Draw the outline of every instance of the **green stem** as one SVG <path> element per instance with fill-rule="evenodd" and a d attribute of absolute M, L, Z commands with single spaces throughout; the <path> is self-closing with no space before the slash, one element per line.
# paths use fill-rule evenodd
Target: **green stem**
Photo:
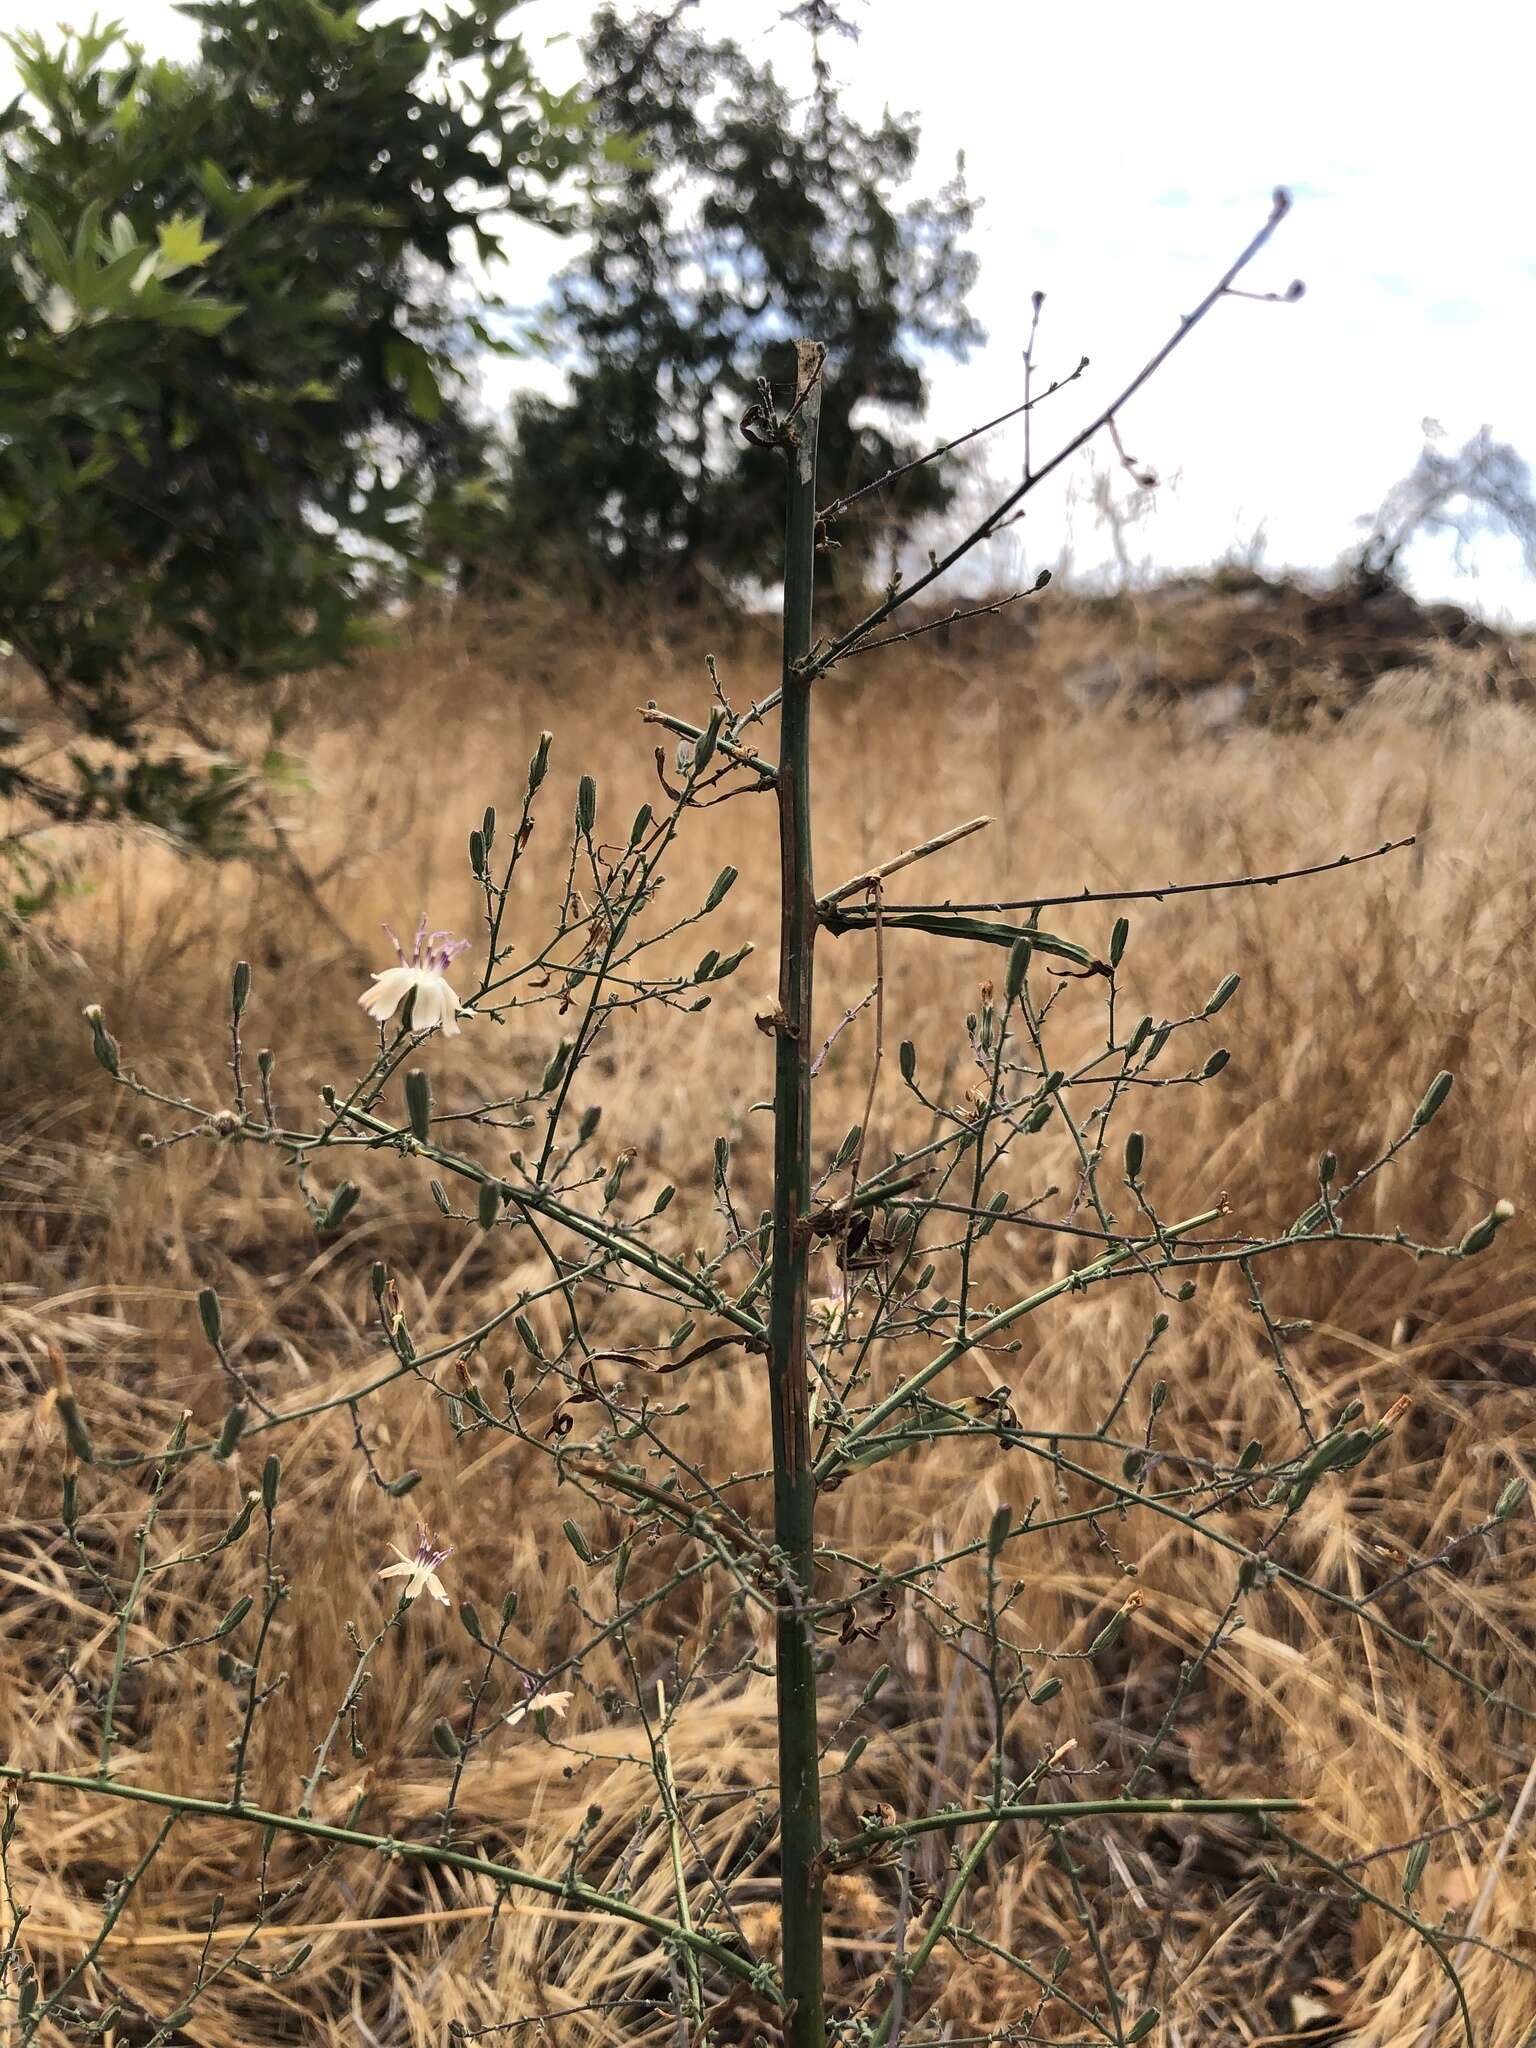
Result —
<path fill-rule="evenodd" d="M 0 1761 L 0 1779 L 44 1785 L 147 1805 L 178 1815 L 196 1815 L 277 1830 L 335 1844 L 370 1849 L 385 1856 L 492 1878 L 498 1884 L 528 1889 L 645 1928 L 665 1940 L 690 1948 L 748 1984 L 761 1981 L 761 1967 L 747 1956 L 717 1940 L 576 1881 L 528 1871 L 484 1857 L 426 1842 L 401 1840 L 279 1812 L 82 1776 L 39 1770 Z"/>
<path fill-rule="evenodd" d="M 814 1630 L 805 1611 L 813 1598 L 815 1477 L 812 1470 L 806 1342 L 809 1237 L 802 1226 L 812 1207 L 811 1109 L 812 963 L 815 924 L 810 805 L 810 688 L 802 672 L 811 648 L 814 563 L 816 453 L 824 350 L 803 340 L 796 347 L 796 413 L 785 429 L 788 476 L 783 631 L 783 693 L 777 786 L 781 865 L 779 1014 L 776 1020 L 774 1124 L 773 1254 L 769 1326 L 776 1541 L 786 1564 L 780 1589 L 776 1666 L 781 1837 L 781 1895 L 784 1987 L 789 2009 L 785 2048 L 824 2048 L 821 1835 Z"/>
<path fill-rule="evenodd" d="M 1058 1802 L 1013 1803 L 933 1813 L 909 1821 L 871 1828 L 829 1847 L 828 1862 L 858 1861 L 874 1847 L 928 1833 L 1015 1820 L 1055 1825 L 1092 1817 L 1166 1816 L 1173 1814 L 1252 1815 L 1306 1810 L 1307 1800 L 1292 1796 L 1215 1799 L 1169 1797 L 1145 1799 L 1123 1798 Z"/>
<path fill-rule="evenodd" d="M 904 1985 L 913 1986 L 960 1905 L 975 1870 L 1003 1824 L 995 1820 L 989 1824 L 963 1857 L 923 1939 L 902 1974 Z M 893 1998 L 873 2036 L 872 2048 L 883 2048 L 890 2040 L 900 2007 L 898 2000 Z"/>

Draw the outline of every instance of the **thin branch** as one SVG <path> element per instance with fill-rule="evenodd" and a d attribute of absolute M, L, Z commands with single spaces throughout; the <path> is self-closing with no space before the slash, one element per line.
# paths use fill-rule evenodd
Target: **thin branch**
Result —
<path fill-rule="evenodd" d="M 1078 380 L 1089 366 L 1089 359 L 1085 354 L 1071 373 L 1057 380 L 1036 396 L 1030 397 L 1026 375 L 1026 396 L 1023 402 L 913 459 L 895 466 L 880 476 L 835 500 L 816 514 L 819 526 L 835 518 L 850 506 L 867 495 L 885 488 L 905 475 L 942 457 L 1018 417 L 1024 417 L 1028 429 L 1028 416 L 1035 406 Z"/>
<path fill-rule="evenodd" d="M 805 679 L 816 680 L 902 606 L 910 602 L 982 542 L 991 537 L 1025 497 L 1090 442 L 1162 366 L 1169 357 L 1230 290 L 1234 282 L 1263 249 L 1291 208 L 1290 194 L 1277 187 L 1268 219 L 1190 314 L 1182 315 L 1178 327 L 1102 411 L 1039 469 L 1025 478 L 923 575 L 883 601 L 803 667 Z M 757 708 L 765 712 L 782 700 L 782 689 L 769 694 Z"/>
<path fill-rule="evenodd" d="M 989 826 L 993 821 L 990 816 L 982 815 L 947 830 L 905 850 L 891 859 L 853 877 L 817 900 L 817 911 L 823 912 L 846 897 L 872 887 L 889 876 Z"/>
<path fill-rule="evenodd" d="M 1160 902 L 1176 896 L 1273 886 L 1285 882 L 1339 871 L 1415 846 L 1417 835 L 1410 835 L 1363 853 L 1339 855 L 1331 860 L 1259 875 L 1119 890 L 1084 890 L 1071 894 L 1043 895 L 1012 899 L 894 903 L 886 906 L 887 915 L 915 912 L 934 913 L 954 911 L 960 913 L 1041 909 L 1095 903 L 1110 903 L 1149 900 Z"/>
<path fill-rule="evenodd" d="M 668 1941 L 688 1947 L 745 1981 L 756 1982 L 761 1972 L 755 1961 L 705 1934 L 685 1931 L 678 1923 L 650 1913 L 625 1899 L 605 1894 L 569 1876 L 550 1876 L 433 1843 L 398 1839 L 294 1815 L 91 1777 L 33 1769 L 0 1761 L 0 1777 L 152 1806 L 168 1813 L 234 1821 L 345 1846 L 365 1848 L 390 1858 L 491 1877 L 499 1884 L 529 1889 L 644 1928 Z"/>
<path fill-rule="evenodd" d="M 998 599 L 968 607 L 956 606 L 949 612 L 931 621 L 872 641 L 865 641 L 850 649 L 848 658 L 900 644 L 973 618 L 998 615 L 1022 600 L 1037 594 L 1051 582 L 1051 571 L 1042 570 L 1033 585 L 1015 590 Z"/>

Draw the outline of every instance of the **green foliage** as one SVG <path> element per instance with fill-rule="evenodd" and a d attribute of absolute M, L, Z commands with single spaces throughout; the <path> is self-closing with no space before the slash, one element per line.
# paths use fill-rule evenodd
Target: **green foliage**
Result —
<path fill-rule="evenodd" d="M 964 303 L 977 266 L 962 242 L 973 216 L 960 169 L 938 195 L 903 204 L 899 195 L 914 170 L 919 137 L 911 119 L 889 115 L 867 130 L 840 106 L 818 47 L 813 91 L 801 100 L 731 40 L 715 41 L 669 14 L 620 20 L 611 7 L 600 14 L 584 47 L 596 116 L 609 132 L 640 137 L 644 149 L 590 207 L 588 251 L 561 279 L 544 319 L 546 342 L 572 369 L 569 400 L 529 399 L 519 407 L 514 503 L 519 535 L 574 543 L 579 558 L 624 582 L 666 575 L 679 588 L 701 572 L 775 574 L 763 540 L 782 524 L 773 474 L 735 430 L 765 369 L 779 394 L 794 390 L 792 335 L 823 336 L 830 350 L 821 438 L 822 474 L 836 490 L 873 478 L 915 451 L 898 430 L 922 415 L 926 392 L 920 352 L 937 346 L 961 355 L 980 334 Z M 901 522 L 943 505 L 949 493 L 937 468 L 914 471 L 893 501 Z M 867 554 L 879 530 L 851 521 L 844 546 Z"/>
<path fill-rule="evenodd" d="M 23 794 L 56 818 L 134 814 L 205 845 L 228 842 L 232 780 L 150 757 L 143 724 L 209 676 L 255 679 L 344 657 L 370 634 L 379 597 L 452 534 L 457 500 L 476 495 L 458 364 L 485 327 L 448 288 L 455 263 L 497 254 L 496 215 L 529 215 L 560 225 L 554 187 L 589 151 L 585 104 L 540 89 L 521 43 L 496 26 L 506 9 L 448 0 L 412 18 L 364 21 L 340 0 L 195 0 L 202 45 L 193 63 L 149 62 L 112 29 L 9 41 L 26 90 L 0 120 L 0 631 L 84 734 L 127 756 L 127 765 L 78 758 L 63 781 L 44 783 L 0 762 L 0 794 Z"/>

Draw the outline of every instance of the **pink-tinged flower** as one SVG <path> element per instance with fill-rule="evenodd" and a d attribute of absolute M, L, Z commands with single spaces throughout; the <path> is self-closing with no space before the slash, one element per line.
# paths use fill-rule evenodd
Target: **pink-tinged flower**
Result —
<path fill-rule="evenodd" d="M 841 1341 L 849 1332 L 858 1312 L 850 1303 L 843 1273 L 839 1269 L 832 1276 L 826 1293 L 811 1300 L 809 1304 L 810 1320 L 833 1342 Z"/>
<path fill-rule="evenodd" d="M 574 1695 L 570 1690 L 548 1692 L 541 1689 L 534 1689 L 526 1700 L 502 1718 L 506 1726 L 515 1726 L 529 1714 L 535 1712 L 547 1712 L 563 1718 Z"/>
<path fill-rule="evenodd" d="M 371 984 L 357 1000 L 368 1015 L 383 1024 L 407 998 L 413 995 L 412 1028 L 421 1032 L 440 1026 L 445 1037 L 459 1035 L 458 1015 L 464 1007 L 445 977 L 447 967 L 471 944 L 445 931 L 428 933 L 424 916 L 418 927 L 412 952 L 408 957 L 391 927 L 384 927 L 395 948 L 399 965 L 376 973 Z"/>
<path fill-rule="evenodd" d="M 426 1527 L 419 1524 L 417 1549 L 413 1557 L 391 1542 L 390 1546 L 400 1561 L 382 1568 L 377 1575 L 382 1579 L 407 1578 L 407 1583 L 402 1590 L 402 1597 L 407 1601 L 415 1600 L 424 1590 L 445 1607 L 450 1605 L 449 1597 L 437 1574 L 437 1569 L 452 1553 L 451 1548 L 438 1548 Z"/>

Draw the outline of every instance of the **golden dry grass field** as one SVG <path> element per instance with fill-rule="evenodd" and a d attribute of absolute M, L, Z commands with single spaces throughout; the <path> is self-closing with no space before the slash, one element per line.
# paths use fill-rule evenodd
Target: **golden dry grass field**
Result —
<path fill-rule="evenodd" d="M 1244 984 L 1198 1045 L 1233 1049 L 1217 1082 L 1155 1098 L 1145 1113 L 1149 1181 L 1166 1216 L 1226 1200 L 1249 1225 L 1282 1228 L 1311 1199 L 1321 1149 L 1358 1164 L 1402 1127 L 1437 1068 L 1458 1076 L 1447 1109 L 1363 1200 L 1366 1226 L 1452 1242 L 1500 1196 L 1519 1212 L 1488 1254 L 1459 1264 L 1366 1247 L 1281 1261 L 1267 1280 L 1274 1311 L 1314 1322 L 1294 1366 L 1313 1411 L 1408 1409 L 1377 1456 L 1318 1487 L 1286 1535 L 1286 1560 L 1337 1597 L 1261 1588 L 1179 1712 L 1161 1783 L 1196 1795 L 1300 1794 L 1297 1838 L 1399 1903 L 1404 1841 L 1439 1828 L 1414 1904 L 1445 1936 L 1487 2048 L 1536 2041 L 1536 1813 L 1511 1830 L 1536 1725 L 1476 1688 L 1536 1709 L 1536 1541 L 1529 1509 L 1368 1602 L 1379 1584 L 1485 1521 L 1510 1478 L 1535 1479 L 1536 723 L 1447 651 L 1295 730 L 1075 702 L 1063 678 L 1135 654 L 1138 611 L 1051 602 L 1036 636 L 921 642 L 819 684 L 816 875 L 824 887 L 977 812 L 994 825 L 921 869 L 924 896 L 1120 887 L 1281 868 L 1416 833 L 1412 851 L 1287 887 L 1135 905 L 1125 971 L 1130 998 L 1160 1016 L 1196 1011 L 1230 969 Z M 95 999 L 141 1076 L 212 1102 L 227 1092 L 227 986 L 236 957 L 255 973 L 246 1043 L 275 1048 L 278 1103 L 298 1117 L 368 1063 L 362 965 L 385 965 L 380 923 L 477 928 L 465 837 L 489 801 L 512 817 L 540 728 L 557 735 L 528 870 L 508 917 L 542 934 L 577 773 L 592 772 L 615 836 L 658 787 L 644 700 L 696 717 L 709 701 L 701 655 L 644 629 L 524 613 L 429 622 L 301 705 L 292 737 L 313 784 L 282 799 L 285 824 L 336 925 L 279 868 L 192 865 L 142 837 L 90 848 L 91 887 L 54 916 L 49 947 L 7 976 L 0 1060 L 0 1746 L 11 1761 L 90 1772 L 111 1619 L 59 1529 L 66 1452 L 54 1403 L 60 1359 L 98 1446 L 153 1449 L 184 1409 L 216 1431 L 230 1391 L 199 1330 L 196 1291 L 217 1287 L 234 1360 L 276 1407 L 321 1402 L 379 1371 L 369 1267 L 388 1261 L 421 1345 L 478 1325 L 541 1274 L 537 1245 L 441 1219 L 406 1161 L 369 1154 L 346 1228 L 322 1242 L 275 1156 L 197 1141 L 142 1155 L 140 1129 L 165 1127 L 95 1067 L 79 1009 Z M 329 1858 L 181 2021 L 155 2031 L 251 1923 L 261 1840 L 230 1820 L 182 1819 L 76 1988 L 120 2042 L 444 2044 L 452 2026 L 568 2048 L 679 2038 L 667 2015 L 610 2001 L 666 1993 L 651 1936 L 550 1902 L 352 1849 Z M 560 1526 L 600 1512 L 515 1438 L 452 1433 L 441 1400 L 408 1375 L 368 1409 L 374 1457 L 425 1476 L 404 1502 L 371 1483 L 343 1405 L 286 1433 L 274 1694 L 251 1750 L 251 1796 L 288 1809 L 382 1604 L 375 1572 L 421 1516 L 450 1544 L 449 1591 L 490 1611 L 519 1594 L 510 1647 L 542 1670 L 580 1635 L 589 1579 Z M 1462 2038 L 1436 1957 L 1412 1929 L 1244 1821 L 1177 1818 L 1073 1836 L 1084 1892 L 1133 2013 L 1155 2003 L 1168 2048 L 1310 2040 L 1414 2048 Z M 1115 1790 L 1231 1595 L 1231 1566 L 1177 1523 L 1142 1514 L 1071 1520 L 1088 1495 L 1012 1450 L 966 1443 L 880 1464 L 822 1501 L 826 1543 L 901 1568 L 983 1536 L 999 1502 L 1060 1501 L 1061 1524 L 1020 1553 L 1025 1639 L 1081 1649 L 1135 1585 L 1144 1599 L 1113 1661 L 1066 1664 L 1056 1698 L 1021 1710 L 1016 1742 L 1042 1756 L 1075 1741 L 1054 1797 Z M 702 1017 L 650 1012 L 613 1031 L 585 1091 L 604 1105 L 597 1155 L 633 1148 L 630 1187 L 680 1189 L 658 1240 L 685 1252 L 711 1218 L 711 1142 L 730 1135 L 743 1205 L 765 1201 L 771 1047 L 753 1017 L 772 1005 L 776 875 L 771 801 L 758 795 L 692 817 L 669 871 L 676 902 L 694 902 L 727 860 L 742 871 L 708 941 L 758 949 Z M 584 1869 L 629 1860 L 634 1899 L 664 1914 L 675 1904 L 642 1728 L 609 1701 L 626 1670 L 614 1644 L 589 1659 L 564 1722 L 505 1728 L 466 1774 L 458 1821 L 480 1851 L 559 1877 L 586 1809 L 601 1808 Z M 756 1628 L 697 1580 L 653 1609 L 626 1646 L 651 1691 L 681 1645 L 721 1638 L 671 1737 L 700 1859 L 725 1869 L 745 1928 L 771 1953 L 771 1684 L 739 1666 Z M 907 1814 L 985 1796 L 986 1700 L 972 1673 L 945 1663 L 908 1594 L 879 1643 L 852 1645 L 826 1680 L 830 1743 L 877 1662 L 893 1665 L 855 1768 L 827 1785 L 828 1823 L 844 1834 L 874 1800 Z M 454 1766 L 433 1747 L 433 1723 L 462 1717 L 473 1649 L 453 1613 L 419 1601 L 387 1644 L 319 1808 L 382 1834 L 432 1831 Z M 23 1950 L 55 1985 L 100 1924 L 103 1887 L 150 1846 L 156 1816 L 109 1799 L 25 1787 L 8 1861 Z M 1293 1418 L 1239 1273 L 1225 1268 L 1176 1311 L 1158 1360 L 1169 1390 L 1159 1441 L 1229 1458 L 1251 1437 L 1280 1442 Z M 957 1397 L 1005 1372 L 1028 1425 L 1091 1432 L 1116 1394 L 1150 1313 L 1136 1290 L 1106 1288 L 1029 1318 L 1016 1356 L 957 1368 Z M 123 1701 L 119 1777 L 219 1795 L 238 1708 L 211 1646 L 144 1667 Z M 1045 1971 L 1064 1942 L 1073 1994 L 1098 1995 L 1071 1888 L 1045 1836 L 1013 1829 L 981 1868 L 971 1922 Z M 933 1087 L 963 1092 L 964 1021 L 999 955 L 888 939 L 887 1038 L 913 1038 Z M 941 1950 L 913 2039 L 988 2040 L 1035 2009 L 1031 1983 L 975 1943 Z M 768 1415 L 759 1361 L 728 1350 L 689 1370 L 680 1438 L 700 1461 L 761 1462 Z M 863 1866 L 830 1886 L 831 1986 L 851 2013 L 891 1964 L 893 1874 Z M 428 1043 L 439 1111 L 527 1087 L 553 1048 L 555 1022 Z M 202 1636 L 260 1578 L 254 1534 L 144 1606 L 133 1654 Z M 166 1498 L 164 1542 L 212 1541 L 262 1470 L 262 1439 L 189 1468 Z M 99 1566 L 128 1566 L 146 1496 L 134 1478 L 79 1468 L 83 1541 Z M 838 1039 L 817 1098 L 825 1154 L 864 1109 L 870 1013 Z M 852 935 L 819 948 L 819 1021 L 827 1030 L 870 983 L 871 939 Z M 1052 1273 L 1050 1240 L 996 1233 L 986 1281 L 999 1300 Z M 773 686 L 772 642 L 737 626 L 717 650 L 737 703 Z M 888 1057 L 867 1140 L 871 1161 L 923 1139 Z M 1013 1171 L 1021 1199 L 1071 1182 L 1067 1146 L 1049 1127 Z M 658 1333 L 617 1295 L 601 1332 L 615 1348 Z M 1102 950 L 1111 911 L 1052 912 L 1064 933 Z M 1049 2004 L 1038 2038 L 1084 2038 L 1069 2008 Z M 268 1877 L 286 1883 L 313 1852 L 280 1840 Z M 527 1362 L 509 1331 L 486 1348 L 490 1375 Z M 746 2009 L 719 2022 L 723 2042 L 754 2038 Z M 1472 1688 L 1416 1653 L 1426 1636 Z"/>

